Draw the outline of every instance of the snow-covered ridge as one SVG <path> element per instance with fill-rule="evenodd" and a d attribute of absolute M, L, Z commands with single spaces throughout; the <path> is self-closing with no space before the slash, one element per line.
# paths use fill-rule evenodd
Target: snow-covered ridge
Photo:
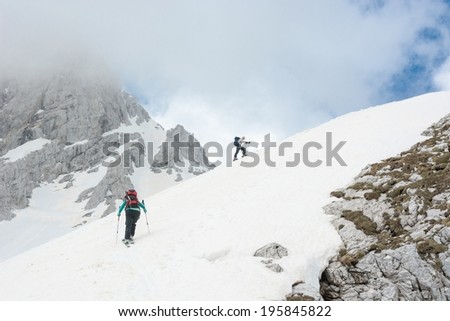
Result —
<path fill-rule="evenodd" d="M 77 142 L 74 143 L 64 147 L 66 149 L 81 145 L 87 144 L 89 142 L 86 138 L 86 140 L 84 140 Z"/>
<path fill-rule="evenodd" d="M 146 197 L 145 186 L 140 189 L 141 198 L 145 199 L 149 209 L 148 218 L 151 231 L 148 235 L 143 212 L 136 233 L 136 244 L 130 248 L 115 243 L 117 222 L 117 216 L 111 215 L 0 264 L 0 299 L 5 300 L 279 300 L 291 292 L 292 283 L 299 281 L 318 291 L 320 274 L 341 246 L 340 237 L 321 208 L 330 202 L 330 192 L 350 182 L 366 165 L 396 154 L 423 139 L 420 133 L 448 113 L 449 91 L 422 96 L 346 115 L 311 130 L 298 134 L 290 139 L 296 147 L 310 141 L 323 141 L 326 132 L 332 132 L 336 141 L 347 140 L 341 156 L 347 161 L 348 167 L 337 166 L 312 168 L 304 166 L 290 167 L 280 166 L 273 168 L 261 164 L 255 168 L 239 167 L 240 161 L 234 162 L 232 168 L 222 167 L 152 196 Z M 268 268 L 268 260 L 252 255 L 264 245 L 275 242 L 286 248 L 288 256 L 272 259 L 284 272 L 277 273 Z M 119 239 L 123 234 L 123 217 L 120 224 Z M 279 156 L 277 162 L 283 164 L 283 157 Z"/>
<path fill-rule="evenodd" d="M 8 151 L 7 153 L 0 157 L 0 159 L 4 159 L 7 162 L 14 162 L 20 159 L 24 158 L 31 153 L 39 150 L 43 148 L 43 147 L 51 142 L 50 140 L 42 138 L 39 138 L 34 140 L 25 143 L 13 149 Z"/>

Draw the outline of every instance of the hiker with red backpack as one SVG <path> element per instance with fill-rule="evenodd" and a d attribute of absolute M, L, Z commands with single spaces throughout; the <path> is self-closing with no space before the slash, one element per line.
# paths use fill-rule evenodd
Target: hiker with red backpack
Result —
<path fill-rule="evenodd" d="M 125 224 L 126 226 L 124 239 L 122 240 L 127 246 L 134 243 L 133 239 L 135 232 L 136 224 L 139 219 L 140 215 L 140 209 L 142 208 L 146 214 L 147 212 L 146 208 L 143 202 L 139 201 L 137 197 L 137 193 L 133 188 L 127 191 L 122 204 L 119 209 L 118 216 L 119 218 L 122 212 L 125 208 L 126 220 Z"/>

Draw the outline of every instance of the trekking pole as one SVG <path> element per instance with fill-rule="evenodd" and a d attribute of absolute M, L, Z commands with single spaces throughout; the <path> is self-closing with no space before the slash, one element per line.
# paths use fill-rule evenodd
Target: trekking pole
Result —
<path fill-rule="evenodd" d="M 120 216 L 118 216 L 117 226 L 116 237 L 116 243 L 117 245 L 119 230 L 119 226 Z"/>
<path fill-rule="evenodd" d="M 147 213 L 145 211 L 146 222 L 147 226 L 148 234 L 150 234 L 150 231 L 147 217 Z M 144 200 L 142 200 L 142 203 L 145 207 L 145 203 Z"/>

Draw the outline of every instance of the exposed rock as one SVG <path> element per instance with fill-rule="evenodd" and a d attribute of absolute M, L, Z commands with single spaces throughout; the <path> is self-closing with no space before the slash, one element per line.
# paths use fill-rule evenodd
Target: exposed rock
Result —
<path fill-rule="evenodd" d="M 288 295 L 286 297 L 287 301 L 321 301 L 323 300 L 320 294 L 318 289 L 309 284 L 306 283 L 302 281 L 299 281 L 292 286 L 292 292 Z"/>
<path fill-rule="evenodd" d="M 343 240 L 344 246 L 323 272 L 320 282 L 320 292 L 324 299 L 329 300 L 450 300 L 450 230 L 450 174 L 448 141 L 450 137 L 450 114 L 424 132 L 431 137 L 397 156 L 366 167 L 348 188 L 336 191 L 330 194 L 338 199 L 324 208 L 325 212 L 334 216 L 333 222 Z"/>
<path fill-rule="evenodd" d="M 284 271 L 280 264 L 274 263 L 273 262 L 274 259 L 280 259 L 288 255 L 288 250 L 282 246 L 276 243 L 271 243 L 257 250 L 254 255 L 256 257 L 262 257 L 268 259 L 261 261 L 267 268 L 277 273 L 280 273 Z"/>
<path fill-rule="evenodd" d="M 95 73 L 81 68 L 77 71 L 67 70 L 55 75 L 31 79 L 0 79 L 0 178 L 0 221 L 14 218 L 13 210 L 26 207 L 34 189 L 42 183 L 60 182 L 67 190 L 73 186 L 74 172 L 94 173 L 104 166 L 108 167 L 106 174 L 95 186 L 81 193 L 78 198 L 77 203 L 87 201 L 85 209 L 90 210 L 104 202 L 108 206 L 103 215 L 113 212 L 115 199 L 122 197 L 125 189 L 132 187 L 129 176 L 133 174 L 135 168 L 145 165 L 142 151 L 152 155 L 154 151 L 146 151 L 145 139 L 152 139 L 155 145 L 154 152 L 161 145 L 166 135 L 169 143 L 176 132 L 184 136 L 187 132 L 180 126 L 173 130 L 167 132 L 149 116 L 145 110 L 133 97 L 122 90 L 119 82 L 106 72 Z M 1 157 L 12 150 L 36 139 L 44 139 L 50 142 L 40 148 L 13 162 Z M 137 148 L 124 149 L 123 153 L 116 153 L 104 147 L 125 143 L 127 138 L 132 145 L 143 146 L 144 151 Z M 207 163 L 201 148 L 194 157 Z M 122 166 L 111 166 L 115 163 L 106 160 L 115 156 Z M 175 164 L 172 155 L 165 159 L 167 164 Z M 210 168 L 199 165 L 198 172 L 205 172 Z M 116 131 L 123 126 L 128 126 L 130 133 L 122 130 Z"/>
<path fill-rule="evenodd" d="M 284 271 L 284 270 L 279 264 L 275 263 L 268 263 L 270 264 L 266 264 L 266 267 L 271 270 L 277 273 L 280 273 Z"/>
<path fill-rule="evenodd" d="M 172 169 L 176 171 L 180 171 L 180 168 L 186 168 L 188 172 L 194 172 L 193 167 L 200 168 L 200 172 L 204 172 L 206 170 L 201 170 L 202 167 L 214 167 L 209 162 L 204 150 L 200 144 L 195 138 L 194 135 L 186 131 L 183 126 L 178 125 L 174 128 L 167 131 L 166 140 L 163 142 L 159 152 L 155 155 L 154 160 L 151 166 L 153 170 L 162 168 L 167 169 L 168 174 L 172 174 Z"/>
<path fill-rule="evenodd" d="M 116 199 L 123 197 L 125 191 L 129 189 L 133 185 L 128 175 L 130 170 L 120 166 L 118 167 L 109 168 L 106 174 L 103 178 L 93 189 L 88 189 L 92 191 L 90 194 L 89 199 L 85 207 L 86 210 L 90 210 L 95 208 L 101 203 L 105 202 L 108 206 L 114 203 Z M 114 211 L 115 207 L 111 208 L 113 209 L 108 208 L 102 215 L 106 215 Z"/>
<path fill-rule="evenodd" d="M 57 182 L 61 184 L 67 182 L 68 182 L 72 180 L 73 180 L 74 175 L 72 174 L 70 174 L 65 176 L 60 180 Z"/>
<path fill-rule="evenodd" d="M 254 256 L 258 257 L 262 257 L 272 259 L 280 259 L 288 255 L 288 250 L 284 247 L 276 243 L 270 243 L 259 249 L 255 252 Z"/>

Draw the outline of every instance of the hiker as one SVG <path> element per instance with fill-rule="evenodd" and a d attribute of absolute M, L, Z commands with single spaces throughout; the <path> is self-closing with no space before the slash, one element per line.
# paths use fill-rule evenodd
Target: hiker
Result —
<path fill-rule="evenodd" d="M 122 211 L 125 209 L 126 216 L 126 220 L 125 224 L 126 226 L 124 239 L 122 240 L 125 244 L 134 243 L 133 239 L 135 232 L 136 224 L 139 219 L 140 215 L 140 208 L 142 208 L 146 214 L 147 212 L 145 205 L 139 201 L 137 197 L 137 193 L 133 188 L 127 191 L 122 204 L 119 209 L 118 216 L 120 217 Z"/>
<path fill-rule="evenodd" d="M 237 160 L 237 158 L 239 151 L 242 151 L 242 157 L 245 157 L 246 155 L 246 147 L 243 147 L 251 143 L 250 142 L 246 142 L 244 136 L 241 137 L 243 138 L 237 137 L 235 137 L 234 142 L 235 147 L 236 145 L 236 150 L 233 161 Z"/>

